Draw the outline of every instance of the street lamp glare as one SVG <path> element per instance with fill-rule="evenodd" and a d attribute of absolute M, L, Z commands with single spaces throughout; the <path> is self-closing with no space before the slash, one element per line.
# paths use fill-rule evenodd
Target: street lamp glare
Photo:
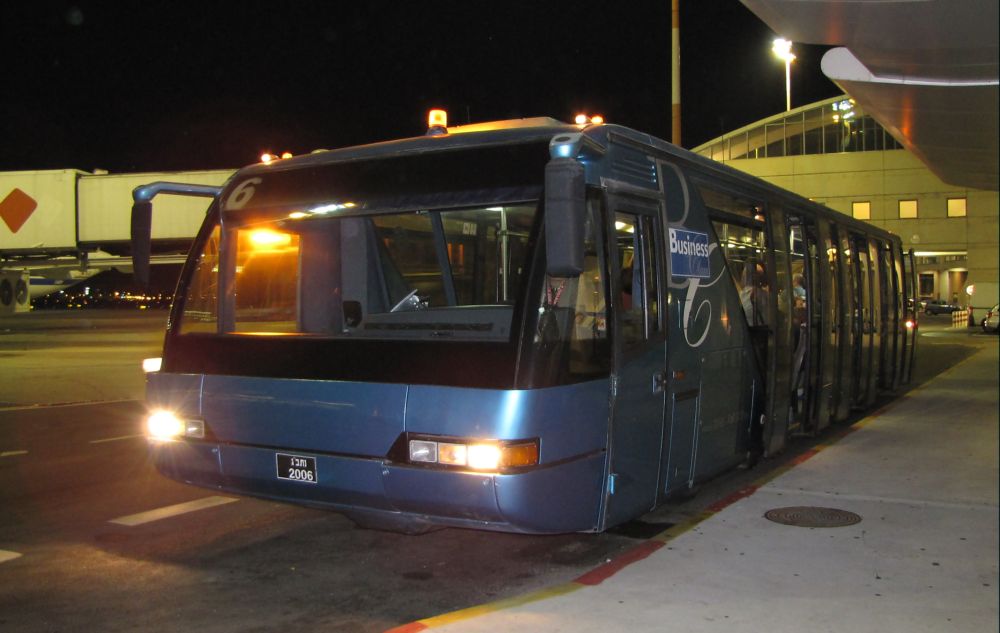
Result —
<path fill-rule="evenodd" d="M 795 59 L 795 55 L 791 51 L 792 42 L 783 38 L 773 40 L 772 51 L 779 59 L 784 60 L 785 68 L 786 98 L 786 111 L 791 111 L 790 76 L 790 70 L 791 62 Z"/>
<path fill-rule="evenodd" d="M 780 59 L 787 62 L 793 61 L 796 57 L 791 51 L 792 42 L 783 38 L 778 38 L 773 41 L 772 52 Z"/>

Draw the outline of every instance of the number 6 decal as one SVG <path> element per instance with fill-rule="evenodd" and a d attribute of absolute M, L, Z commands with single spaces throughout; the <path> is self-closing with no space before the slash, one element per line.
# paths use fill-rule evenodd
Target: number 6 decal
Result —
<path fill-rule="evenodd" d="M 226 202 L 226 208 L 230 210 L 238 210 L 244 208 L 255 193 L 254 185 L 258 185 L 262 182 L 262 178 L 251 178 L 239 184 L 232 192 L 229 196 Z"/>

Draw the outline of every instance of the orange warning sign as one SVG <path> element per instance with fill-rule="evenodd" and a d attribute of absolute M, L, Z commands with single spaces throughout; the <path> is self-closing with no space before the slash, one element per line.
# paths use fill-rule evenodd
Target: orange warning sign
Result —
<path fill-rule="evenodd" d="M 29 218 L 37 206 L 37 202 L 27 194 L 18 188 L 14 188 L 0 203 L 0 216 L 12 233 L 17 233 L 18 231 Z"/>

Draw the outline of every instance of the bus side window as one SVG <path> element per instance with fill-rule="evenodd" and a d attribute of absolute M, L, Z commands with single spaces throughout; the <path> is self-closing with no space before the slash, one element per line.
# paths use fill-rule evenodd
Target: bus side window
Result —
<path fill-rule="evenodd" d="M 768 307 L 770 299 L 770 292 L 764 254 L 765 237 L 761 229 L 713 220 L 713 226 L 729 271 L 737 292 L 748 323 L 751 327 L 768 326 Z"/>

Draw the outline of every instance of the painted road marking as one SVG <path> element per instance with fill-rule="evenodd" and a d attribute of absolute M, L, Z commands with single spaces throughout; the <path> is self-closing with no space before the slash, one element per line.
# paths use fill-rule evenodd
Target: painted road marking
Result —
<path fill-rule="evenodd" d="M 131 439 L 145 437 L 145 434 L 134 434 L 128 435 L 115 437 L 89 441 L 90 444 L 98 444 Z"/>
<path fill-rule="evenodd" d="M 8 451 L 0 452 L 0 458 L 13 456 L 24 455 L 29 452 L 26 450 L 17 450 L 13 451 Z"/>
<path fill-rule="evenodd" d="M 0 550 L 0 563 L 2 563 L 19 558 L 23 555 L 16 552 L 4 550 Z"/>
<path fill-rule="evenodd" d="M 57 408 L 87 406 L 113 404 L 133 402 L 137 403 L 141 402 L 134 399 L 113 399 L 111 400 L 103 400 L 83 401 L 56 403 L 22 404 L 17 404 L 0 408 L 0 412 L 47 409 L 50 408 Z"/>
<path fill-rule="evenodd" d="M 238 499 L 218 496 L 211 496 L 205 498 L 126 516 L 110 520 L 109 523 L 132 527 L 192 512 L 238 501 Z"/>

